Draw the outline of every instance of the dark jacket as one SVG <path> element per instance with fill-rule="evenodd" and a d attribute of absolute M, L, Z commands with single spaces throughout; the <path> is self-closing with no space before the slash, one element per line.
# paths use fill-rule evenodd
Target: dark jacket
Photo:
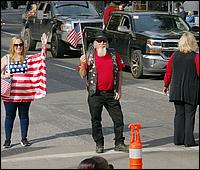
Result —
<path fill-rule="evenodd" d="M 173 102 L 174 101 L 181 101 L 194 105 L 199 105 L 199 78 L 197 74 L 195 62 L 194 63 L 195 53 L 193 52 L 185 54 L 178 51 L 174 53 L 174 56 L 172 62 L 172 75 L 171 79 L 169 97 L 169 101 Z"/>
<path fill-rule="evenodd" d="M 186 20 L 186 12 L 184 11 L 180 11 L 182 12 L 178 12 L 178 15 L 184 20 Z"/>

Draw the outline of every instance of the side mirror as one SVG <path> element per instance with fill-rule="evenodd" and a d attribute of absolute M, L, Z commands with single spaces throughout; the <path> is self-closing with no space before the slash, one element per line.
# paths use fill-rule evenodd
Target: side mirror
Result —
<path fill-rule="evenodd" d="M 129 33 L 131 31 L 126 27 L 128 26 L 118 26 L 117 30 L 121 32 Z"/>
<path fill-rule="evenodd" d="M 199 26 L 195 26 L 191 27 L 191 30 L 195 32 L 199 33 Z"/>

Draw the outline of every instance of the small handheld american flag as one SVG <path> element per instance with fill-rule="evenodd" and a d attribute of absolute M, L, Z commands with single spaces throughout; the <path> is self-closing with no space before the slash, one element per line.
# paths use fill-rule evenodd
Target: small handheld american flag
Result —
<path fill-rule="evenodd" d="M 78 43 L 82 38 L 82 34 L 79 22 L 78 24 L 75 24 L 75 26 L 73 30 L 69 33 L 67 37 L 68 41 L 72 46 L 76 48 Z"/>

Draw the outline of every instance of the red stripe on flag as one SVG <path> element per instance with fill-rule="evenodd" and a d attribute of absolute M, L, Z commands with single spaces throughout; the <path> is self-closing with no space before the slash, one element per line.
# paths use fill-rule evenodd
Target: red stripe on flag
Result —
<path fill-rule="evenodd" d="M 78 23 L 76 27 L 75 25 L 75 28 L 69 33 L 67 37 L 68 41 L 72 46 L 76 48 L 78 43 L 82 38 L 82 34 Z"/>
<path fill-rule="evenodd" d="M 40 98 L 45 96 L 46 94 L 46 70 L 45 57 L 41 55 L 45 53 L 40 53 L 32 56 L 28 56 L 27 65 L 28 65 L 28 69 L 26 73 L 19 73 L 13 74 L 13 77 L 11 89 L 11 93 L 9 98 L 4 98 L 4 100 L 12 101 L 13 102 L 17 102 L 23 100 L 27 100 Z"/>

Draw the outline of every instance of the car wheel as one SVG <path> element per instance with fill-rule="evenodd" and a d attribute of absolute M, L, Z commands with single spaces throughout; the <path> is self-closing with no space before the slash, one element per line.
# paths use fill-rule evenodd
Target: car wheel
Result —
<path fill-rule="evenodd" d="M 138 78 L 139 78 L 143 75 L 143 71 L 142 58 L 141 51 L 139 50 L 132 50 L 131 53 L 130 65 L 132 76 L 137 79 Z"/>
<path fill-rule="evenodd" d="M 65 43 L 59 40 L 57 34 L 55 33 L 53 33 L 51 41 L 51 50 L 52 56 L 56 58 L 60 57 L 64 57 L 64 53 L 65 54 L 67 50 L 66 49 L 68 48 Z"/>
<path fill-rule="evenodd" d="M 26 28 L 24 32 L 24 38 L 23 36 L 25 47 L 27 50 L 35 50 L 37 42 L 38 41 L 32 40 L 31 35 L 30 29 L 28 28 Z"/>

